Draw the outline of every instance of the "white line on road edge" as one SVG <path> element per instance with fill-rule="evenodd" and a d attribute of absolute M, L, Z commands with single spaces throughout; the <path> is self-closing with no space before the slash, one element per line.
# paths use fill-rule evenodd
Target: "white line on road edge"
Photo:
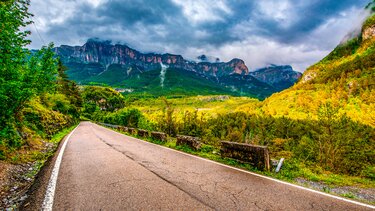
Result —
<path fill-rule="evenodd" d="M 193 155 L 180 151 L 160 145 L 149 142 L 129 136 L 107 128 L 102 126 L 99 126 L 114 132 L 121 135 L 149 144 L 161 147 L 166 149 L 172 151 L 186 155 L 192 157 L 219 165 L 245 173 L 249 174 L 266 179 L 283 184 L 290 186 L 307 191 L 312 192 L 339 200 L 347 202 L 366 207 L 373 209 L 375 209 L 375 206 L 351 200 L 337 196 L 322 192 L 304 187 L 294 184 L 279 180 L 269 177 L 255 173 L 227 165 L 214 161 L 208 159 Z"/>
<path fill-rule="evenodd" d="M 78 127 L 81 124 L 78 124 L 76 128 L 72 131 L 70 133 L 63 144 L 57 157 L 51 175 L 46 192 L 44 200 L 42 206 L 42 210 L 48 211 L 52 211 L 54 198 L 57 181 L 59 171 L 62 159 L 63 154 L 67 144 L 71 136 Z"/>

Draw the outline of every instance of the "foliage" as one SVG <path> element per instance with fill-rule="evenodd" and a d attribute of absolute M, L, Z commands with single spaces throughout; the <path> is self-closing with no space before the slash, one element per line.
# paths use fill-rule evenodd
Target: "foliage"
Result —
<path fill-rule="evenodd" d="M 211 79 L 203 77 L 195 72 L 172 68 L 168 69 L 165 75 L 164 86 L 161 86 L 160 81 L 160 69 L 157 69 L 143 72 L 135 71 L 136 67 L 128 67 L 128 71 L 133 68 L 134 74 L 133 72 L 127 73 L 127 69 L 121 65 L 115 64 L 111 65 L 101 74 L 93 76 L 88 74 L 89 70 L 94 69 L 87 67 L 88 65 L 92 66 L 96 64 L 78 65 L 69 63 L 72 70 L 68 71 L 70 78 L 86 85 L 92 85 L 97 84 L 118 87 L 126 90 L 127 93 L 136 97 L 145 95 L 150 97 L 153 96 L 191 96 L 202 95 L 225 94 L 236 96 L 251 96 L 255 97 L 259 96 L 263 98 L 273 92 L 273 91 L 262 88 L 255 88 L 249 89 L 243 86 L 243 93 L 230 87 L 225 87 L 219 84 L 215 81 Z M 259 87 L 264 87 L 264 84 L 259 84 Z M 234 81 L 235 85 L 239 85 L 237 81 Z M 97 70 L 102 68 L 96 67 Z"/>
<path fill-rule="evenodd" d="M 94 112 L 99 111 L 108 111 L 110 112 L 115 111 L 119 109 L 124 108 L 125 104 L 125 100 L 123 96 L 114 90 L 110 88 L 104 87 L 90 86 L 86 86 L 83 91 L 82 94 L 83 101 L 85 102 L 83 106 L 83 111 L 87 117 L 93 114 Z"/>
<path fill-rule="evenodd" d="M 133 101 L 128 107 L 140 109 L 152 130 L 164 131 L 172 136 L 177 134 L 201 137 L 203 142 L 212 146 L 220 147 L 220 140 L 224 140 L 268 146 L 272 157 L 277 158 L 284 157 L 293 165 L 299 166 L 302 162 L 305 168 L 313 172 L 317 169 L 341 174 L 361 176 L 371 178 L 373 174 L 370 167 L 375 165 L 374 155 L 375 149 L 375 132 L 373 128 L 353 121 L 344 114 L 332 103 L 322 103 L 316 107 L 317 118 L 296 120 L 284 117 L 276 117 L 263 113 L 259 110 L 242 112 L 233 108 L 253 103 L 257 105 L 258 101 L 247 101 L 240 98 L 228 98 L 213 96 L 204 97 L 169 99 L 164 98 Z M 126 122 L 112 121 L 108 123 L 128 125 Z M 113 118 L 120 116 L 120 112 L 115 112 Z M 222 111 L 217 107 L 230 106 Z M 215 108 L 201 111 L 197 108 L 208 108 Z M 234 107 L 230 107 L 234 100 Z M 159 115 L 150 115 L 155 112 Z M 150 107 L 144 107 L 146 103 Z"/>
<path fill-rule="evenodd" d="M 318 119 L 318 108 L 320 104 L 330 103 L 338 109 L 338 113 L 343 114 L 355 121 L 375 127 L 375 74 L 374 70 L 375 66 L 375 39 L 369 39 L 363 40 L 360 36 L 340 45 L 324 59 L 306 70 L 303 78 L 310 78 L 310 80 L 303 79 L 293 87 L 282 92 L 273 95 L 264 101 L 262 108 L 263 112 L 277 117 L 285 116 L 295 119 Z M 367 21 L 367 24 L 372 22 L 375 16 L 371 15 Z M 363 28 L 367 27 L 365 22 Z"/>
<path fill-rule="evenodd" d="M 103 115 L 103 120 L 105 123 L 109 123 L 114 124 L 126 126 L 130 127 L 137 128 L 140 126 L 140 122 L 143 117 L 143 116 L 139 110 L 135 109 L 122 109 L 117 112 L 113 113 L 110 113 L 104 116 Z"/>
<path fill-rule="evenodd" d="M 68 80 L 68 77 L 66 73 L 67 68 L 63 65 L 60 59 L 58 61 L 58 68 L 57 87 L 57 91 L 66 97 L 68 101 L 69 101 L 71 105 L 70 108 L 64 110 L 66 111 L 60 110 L 60 111 L 65 114 L 72 114 L 77 119 L 80 115 L 80 111 L 82 107 L 83 103 L 82 99 L 81 94 L 77 85 L 74 81 Z M 61 106 L 61 102 L 59 104 L 55 106 Z"/>
<path fill-rule="evenodd" d="M 357 37 L 350 40 L 345 43 L 341 44 L 334 49 L 330 54 L 323 59 L 324 62 L 326 62 L 337 59 L 354 54 L 358 48 L 359 48 L 362 41 L 361 37 Z"/>
<path fill-rule="evenodd" d="M 31 15 L 27 10 L 29 3 L 28 1 L 18 0 L 20 1 L 6 1 L 0 3 L 0 18 L 2 22 L 0 26 L 0 78 L 1 87 L 0 92 L 0 125 L 0 145 L 14 147 L 20 146 L 20 137 L 17 131 L 18 127 L 16 123 L 20 123 L 22 120 L 21 112 L 27 103 L 29 99 L 39 94 L 43 93 L 53 85 L 49 80 L 55 74 L 54 67 L 54 59 L 51 50 L 52 46 L 43 49 L 27 61 L 28 51 L 23 48 L 30 42 L 25 37 L 30 33 L 27 31 L 21 32 L 20 29 L 30 23 L 28 19 Z"/>
<path fill-rule="evenodd" d="M 174 111 L 173 105 L 164 98 L 161 99 L 165 102 L 165 106 L 163 109 L 163 113 L 159 120 L 158 124 L 160 129 L 165 132 L 169 135 L 171 135 L 175 136 L 176 134 L 176 123 L 173 115 Z"/>
<path fill-rule="evenodd" d="M 28 12 L 29 0 L 8 0 L 0 2 L 0 85 L 0 159 L 5 159 L 9 157 L 12 152 L 19 149 L 24 146 L 31 149 L 40 147 L 42 143 L 41 138 L 48 138 L 60 130 L 74 123 L 75 119 L 79 117 L 79 95 L 77 87 L 71 82 L 67 81 L 63 74 L 64 70 L 58 67 L 57 59 L 52 50 L 53 44 L 32 53 L 25 48 L 30 42 L 26 37 L 31 33 L 23 28 L 32 22 L 29 20 L 32 15 Z"/>
<path fill-rule="evenodd" d="M 375 15 L 371 15 L 365 22 L 363 25 L 362 29 L 366 29 L 366 28 L 371 26 L 375 24 Z M 373 10 L 375 9 L 375 5 L 373 4 L 372 10 Z M 373 12 L 375 12 L 374 10 Z"/>

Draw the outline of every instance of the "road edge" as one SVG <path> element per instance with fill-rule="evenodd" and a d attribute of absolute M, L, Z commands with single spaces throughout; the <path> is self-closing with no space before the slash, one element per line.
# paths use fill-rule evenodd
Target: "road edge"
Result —
<path fill-rule="evenodd" d="M 53 206 L 54 196 L 56 188 L 58 176 L 63 155 L 68 142 L 69 142 L 71 136 L 80 125 L 82 123 L 79 123 L 68 135 L 60 149 L 58 153 L 58 155 L 55 161 L 52 171 L 47 187 L 42 205 L 41 210 L 52 211 Z"/>
<path fill-rule="evenodd" d="M 249 174 L 276 182 L 286 185 L 290 186 L 307 191 L 322 195 L 339 200 L 369 208 L 374 209 L 375 209 L 375 206 L 368 204 L 348 199 L 339 196 L 326 193 L 316 190 L 305 187 L 295 184 L 280 180 L 274 178 L 259 174 L 249 171 L 231 166 L 215 161 L 195 155 L 180 151 L 175 149 L 160 145 L 147 141 L 141 139 L 126 135 L 117 131 L 97 124 L 93 122 L 90 122 L 96 125 L 119 134 L 135 140 L 147 143 L 153 145 L 161 147 L 166 149 L 172 151 L 202 160 L 220 165 L 221 166 L 236 170 L 245 173 Z"/>

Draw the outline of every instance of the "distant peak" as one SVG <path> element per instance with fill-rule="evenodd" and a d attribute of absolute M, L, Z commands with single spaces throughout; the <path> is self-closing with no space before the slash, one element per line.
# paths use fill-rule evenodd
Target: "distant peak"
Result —
<path fill-rule="evenodd" d="M 241 59 L 237 58 L 233 58 L 233 59 L 228 62 L 231 63 L 243 63 L 245 62 Z"/>
<path fill-rule="evenodd" d="M 208 56 L 207 56 L 204 54 L 201 55 L 197 57 L 199 63 L 200 62 L 206 62 L 215 63 L 219 63 L 220 61 L 220 59 L 216 57 Z"/>
<path fill-rule="evenodd" d="M 89 38 L 86 43 L 99 43 L 108 45 L 112 45 L 112 41 L 110 40 L 103 40 L 99 38 Z"/>

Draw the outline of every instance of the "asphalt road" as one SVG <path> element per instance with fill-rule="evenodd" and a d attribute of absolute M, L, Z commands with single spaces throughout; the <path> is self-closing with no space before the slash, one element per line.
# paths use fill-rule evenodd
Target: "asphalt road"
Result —
<path fill-rule="evenodd" d="M 59 171 L 53 205 L 53 210 L 341 210 L 374 210 L 370 208 L 306 190 L 238 170 L 222 165 L 126 136 L 89 122 L 82 122 L 72 135 L 67 143 Z M 45 186 L 34 195 L 23 209 L 39 209 L 40 199 L 45 191 Z M 46 170 L 45 174 L 49 174 L 52 170 Z"/>

